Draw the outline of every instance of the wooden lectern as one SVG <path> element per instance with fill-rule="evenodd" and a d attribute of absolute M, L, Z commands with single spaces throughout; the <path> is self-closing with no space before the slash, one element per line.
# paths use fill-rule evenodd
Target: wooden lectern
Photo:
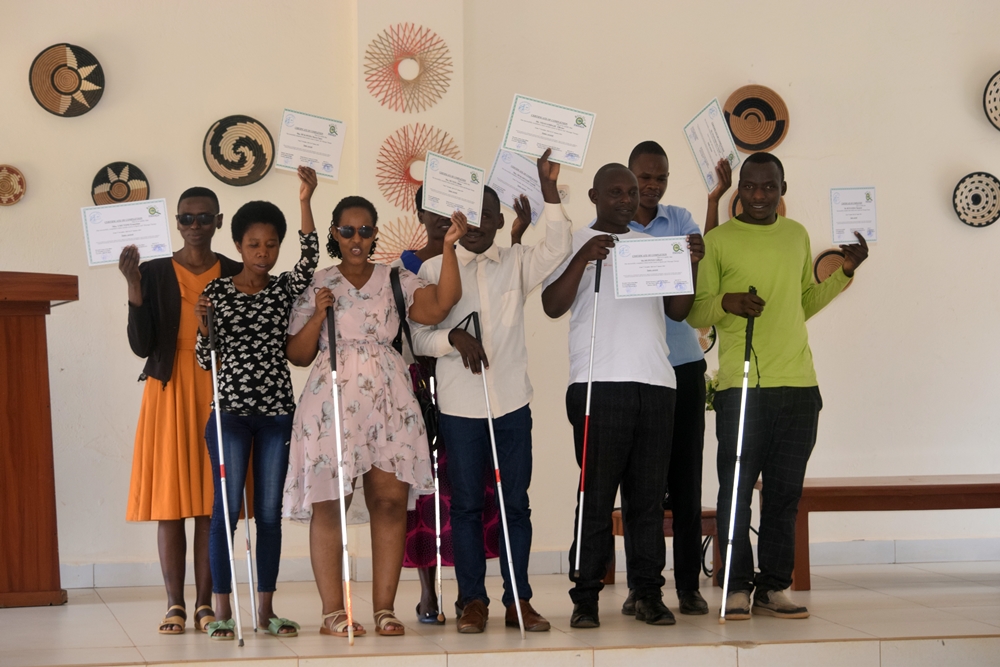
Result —
<path fill-rule="evenodd" d="M 78 277 L 69 275 L 0 272 L 0 607 L 40 606 L 66 603 L 67 595 L 60 582 L 51 418 L 45 317 L 49 314 L 52 303 L 79 300 Z"/>

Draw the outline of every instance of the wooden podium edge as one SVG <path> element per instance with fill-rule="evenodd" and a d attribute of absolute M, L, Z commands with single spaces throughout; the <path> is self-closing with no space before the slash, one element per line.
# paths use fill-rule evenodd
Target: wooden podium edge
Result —
<path fill-rule="evenodd" d="M 0 608 L 61 605 L 67 603 L 67 593 L 63 588 L 57 590 L 47 591 L 13 592 L 0 593 Z"/>

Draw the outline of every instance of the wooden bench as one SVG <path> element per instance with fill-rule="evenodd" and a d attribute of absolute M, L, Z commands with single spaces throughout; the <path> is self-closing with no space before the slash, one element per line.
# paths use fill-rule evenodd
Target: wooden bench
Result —
<path fill-rule="evenodd" d="M 795 560 L 792 590 L 810 590 L 809 517 L 810 512 L 837 511 L 878 511 L 1000 508 L 1000 474 L 986 475 L 966 475 L 814 478 L 806 478 L 797 514 L 795 542 Z M 754 488 L 761 489 L 759 480 Z"/>
<path fill-rule="evenodd" d="M 717 538 L 716 511 L 715 507 L 702 507 L 702 536 L 713 536 L 713 568 L 717 567 L 721 562 L 719 543 Z M 624 527 L 621 509 L 615 509 L 612 514 L 613 530 L 613 536 L 624 536 Z M 615 584 L 616 557 L 613 551 L 603 583 L 607 584 Z M 672 514 L 670 510 L 664 510 L 663 529 L 665 537 L 673 537 L 672 522 Z"/>

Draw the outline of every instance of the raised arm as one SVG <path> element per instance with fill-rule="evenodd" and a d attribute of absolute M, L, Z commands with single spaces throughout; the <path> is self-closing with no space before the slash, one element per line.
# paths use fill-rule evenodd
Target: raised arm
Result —
<path fill-rule="evenodd" d="M 119 269 L 127 280 L 129 309 L 127 331 L 130 347 L 136 355 L 145 358 L 152 354 L 156 346 L 156 332 L 154 326 L 151 306 L 144 298 L 144 287 L 148 290 L 148 279 L 139 268 L 139 252 L 136 246 L 130 245 L 123 248 L 119 261 Z"/>
<path fill-rule="evenodd" d="M 562 207 L 558 191 L 557 183 L 560 167 L 559 163 L 552 163 L 547 159 L 552 151 L 548 148 L 536 162 L 545 205 L 542 217 L 545 222 L 545 237 L 533 246 L 524 248 L 521 266 L 522 276 L 522 286 L 525 294 L 531 291 L 562 265 L 572 250 L 571 222 L 567 219 Z M 530 206 L 526 215 L 530 221 Z"/>
<path fill-rule="evenodd" d="M 303 166 L 298 166 L 298 174 L 300 181 L 300 190 L 299 195 L 301 219 L 301 230 L 303 234 L 308 234 L 315 231 L 315 225 L 311 207 L 311 198 L 317 186 L 318 182 L 315 170 L 309 167 Z"/>
<path fill-rule="evenodd" d="M 530 225 L 532 212 L 530 202 L 526 195 L 522 194 L 514 199 L 513 207 L 516 217 L 511 229 L 511 246 L 520 244 L 524 233 Z"/>
<path fill-rule="evenodd" d="M 708 195 L 706 219 L 704 231 L 706 234 L 719 225 L 719 207 L 722 196 L 731 187 L 731 179 L 732 175 L 731 168 L 727 160 L 720 159 L 715 170 L 719 183 Z"/>
<path fill-rule="evenodd" d="M 573 257 L 561 275 L 544 289 L 542 293 L 542 303 L 544 312 L 551 318 L 557 318 L 569 311 L 576 297 L 579 286 L 587 266 L 591 261 L 604 260 L 609 256 L 609 249 L 614 247 L 614 236 L 603 234 L 594 237 L 587 241 Z"/>
<path fill-rule="evenodd" d="M 467 231 L 467 220 L 463 213 L 456 211 L 451 218 L 452 223 L 445 236 L 442 257 L 441 274 L 437 284 L 429 285 L 414 292 L 413 301 L 408 312 L 408 318 L 419 324 L 434 325 L 445 319 L 462 295 L 462 288 L 456 253 L 455 244 Z"/>
<path fill-rule="evenodd" d="M 300 239 L 300 258 L 291 272 L 291 279 L 288 284 L 288 291 L 291 296 L 295 297 L 302 293 L 310 283 L 318 263 L 319 250 L 318 239 L 311 209 L 311 199 L 317 185 L 317 178 L 314 170 L 308 167 L 301 166 L 297 169 L 300 182 L 300 190 L 299 194 L 301 218 Z"/>

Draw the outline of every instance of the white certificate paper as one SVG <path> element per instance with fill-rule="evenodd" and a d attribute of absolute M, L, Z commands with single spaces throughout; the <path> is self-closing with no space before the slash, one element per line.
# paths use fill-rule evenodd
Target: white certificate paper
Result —
<path fill-rule="evenodd" d="M 479 168 L 433 152 L 427 152 L 425 160 L 425 170 L 423 184 L 423 209 L 449 218 L 455 211 L 461 211 L 466 215 L 469 224 L 478 227 L 480 222 L 485 172 Z"/>
<path fill-rule="evenodd" d="M 699 112 L 684 128 L 685 135 L 709 192 L 715 189 L 718 184 L 715 168 L 720 159 L 726 158 L 734 173 L 741 160 L 719 103 L 717 97 Z"/>
<path fill-rule="evenodd" d="M 522 194 L 527 195 L 531 208 L 531 224 L 536 224 L 545 205 L 536 163 L 523 155 L 500 148 L 493 163 L 487 184 L 496 191 L 502 204 L 514 210 L 514 202 Z"/>
<path fill-rule="evenodd" d="M 90 207 L 85 207 L 81 209 L 89 265 L 94 266 L 117 263 L 123 248 L 129 245 L 137 245 L 141 260 L 172 256 L 169 219 L 165 199 L 157 199 Z"/>
<path fill-rule="evenodd" d="M 830 196 L 833 239 L 834 244 L 855 244 L 859 242 L 853 233 L 860 232 L 867 242 L 877 241 L 876 207 L 875 187 L 852 187 L 850 188 L 831 188 Z"/>
<path fill-rule="evenodd" d="M 685 236 L 673 237 L 643 238 L 619 240 L 613 248 L 613 262 L 616 298 L 632 298 L 694 294 L 690 255 Z"/>
<path fill-rule="evenodd" d="M 551 147 L 550 161 L 582 168 L 586 156 L 595 118 L 595 114 L 515 94 L 503 142 L 502 148 L 538 158 Z"/>
<path fill-rule="evenodd" d="M 293 110 L 285 109 L 283 114 L 275 167 L 295 172 L 302 165 L 313 168 L 318 176 L 336 180 L 339 176 L 339 168 L 345 135 L 345 127 L 342 121 L 317 116 Z"/>

